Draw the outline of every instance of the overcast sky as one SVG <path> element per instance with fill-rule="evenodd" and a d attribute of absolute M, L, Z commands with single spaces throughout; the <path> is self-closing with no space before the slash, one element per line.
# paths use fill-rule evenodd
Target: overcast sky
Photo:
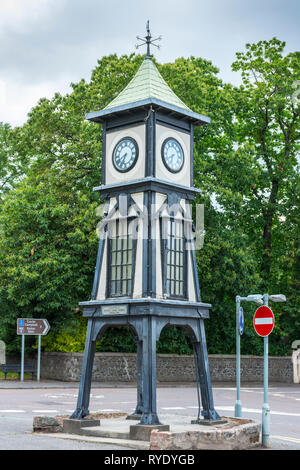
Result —
<path fill-rule="evenodd" d="M 4 0 L 0 0 L 0 121 L 7 122 L 14 126 L 23 124 L 26 120 L 27 114 L 42 96 L 51 98 L 56 91 L 63 94 L 70 91 L 69 84 L 78 81 L 82 78 L 89 80 L 92 69 L 96 66 L 97 59 L 112 53 L 129 54 L 135 51 L 136 35 L 144 36 L 146 20 L 150 20 L 151 34 L 156 37 L 162 34 L 161 49 L 154 52 L 159 62 L 171 61 L 180 56 L 200 56 L 210 60 L 219 67 L 221 78 L 235 84 L 239 83 L 239 74 L 231 72 L 231 64 L 235 58 L 235 52 L 244 50 L 246 42 L 256 42 L 264 39 L 268 40 L 275 36 L 287 43 L 286 52 L 299 50 L 300 0 L 292 0 L 186 0 Z"/>

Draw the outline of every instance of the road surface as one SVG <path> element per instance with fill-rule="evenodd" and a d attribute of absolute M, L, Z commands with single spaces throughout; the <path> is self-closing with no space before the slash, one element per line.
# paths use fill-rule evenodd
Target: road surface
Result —
<path fill-rule="evenodd" d="M 36 388 L 28 389 L 0 388 L 0 417 L 2 424 L 0 434 L 0 449 L 20 448 L 29 449 L 55 448 L 66 449 L 81 449 L 100 448 L 98 445 L 48 438 L 31 434 L 33 417 L 39 415 L 53 416 L 58 415 L 70 415 L 76 407 L 78 389 L 78 385 L 69 384 L 64 388 Z M 269 403 L 271 411 L 271 422 L 270 426 L 272 449 L 300 449 L 300 386 L 269 386 Z M 136 403 L 136 390 L 133 386 L 123 387 L 101 387 L 93 385 L 91 393 L 90 412 L 105 412 L 122 411 L 130 413 L 134 411 Z M 157 393 L 158 414 L 184 414 L 195 418 L 197 414 L 197 396 L 195 387 L 182 385 L 174 387 L 166 386 L 158 386 Z M 263 387 L 250 385 L 241 388 L 241 397 L 243 413 L 243 417 L 257 420 L 261 423 L 261 409 L 263 402 Z M 235 387 L 225 386 L 213 386 L 215 409 L 223 416 L 234 416 Z"/>

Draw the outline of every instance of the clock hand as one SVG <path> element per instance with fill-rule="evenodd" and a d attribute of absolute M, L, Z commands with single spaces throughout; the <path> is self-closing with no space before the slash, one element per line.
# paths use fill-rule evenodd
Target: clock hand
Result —
<path fill-rule="evenodd" d="M 125 153 L 125 156 L 124 154 L 121 158 L 120 156 L 121 163 L 124 163 L 125 159 L 127 155 L 127 153 Z"/>

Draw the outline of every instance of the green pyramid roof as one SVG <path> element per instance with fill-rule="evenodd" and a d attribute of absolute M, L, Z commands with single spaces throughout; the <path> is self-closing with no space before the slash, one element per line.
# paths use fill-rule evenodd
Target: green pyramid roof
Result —
<path fill-rule="evenodd" d="M 134 77 L 119 95 L 110 103 L 104 108 L 106 110 L 147 99 L 154 98 L 177 107 L 182 108 L 186 110 L 190 110 L 175 94 L 164 80 L 151 58 L 146 58 L 141 65 Z"/>
<path fill-rule="evenodd" d="M 150 57 L 146 57 L 134 77 L 118 96 L 104 108 L 100 110 L 88 113 L 85 117 L 91 121 L 102 123 L 110 116 L 117 115 L 124 112 L 133 111 L 139 108 L 153 105 L 159 109 L 167 110 L 178 116 L 184 116 L 196 125 L 202 125 L 210 122 L 210 118 L 194 112 L 183 103 L 170 88 L 161 75 Z"/>

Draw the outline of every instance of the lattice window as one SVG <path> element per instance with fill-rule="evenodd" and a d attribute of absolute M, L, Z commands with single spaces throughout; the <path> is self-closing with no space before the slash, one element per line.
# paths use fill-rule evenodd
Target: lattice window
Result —
<path fill-rule="evenodd" d="M 132 236 L 131 227 L 132 223 L 127 220 L 116 220 L 111 228 L 108 240 L 108 297 L 132 297 L 134 276 L 136 241 Z"/>
<path fill-rule="evenodd" d="M 174 298 L 186 298 L 186 252 L 185 248 L 184 225 L 183 221 L 179 219 L 164 219 L 163 224 L 162 255 L 164 286 L 164 293 L 167 297 Z"/>

